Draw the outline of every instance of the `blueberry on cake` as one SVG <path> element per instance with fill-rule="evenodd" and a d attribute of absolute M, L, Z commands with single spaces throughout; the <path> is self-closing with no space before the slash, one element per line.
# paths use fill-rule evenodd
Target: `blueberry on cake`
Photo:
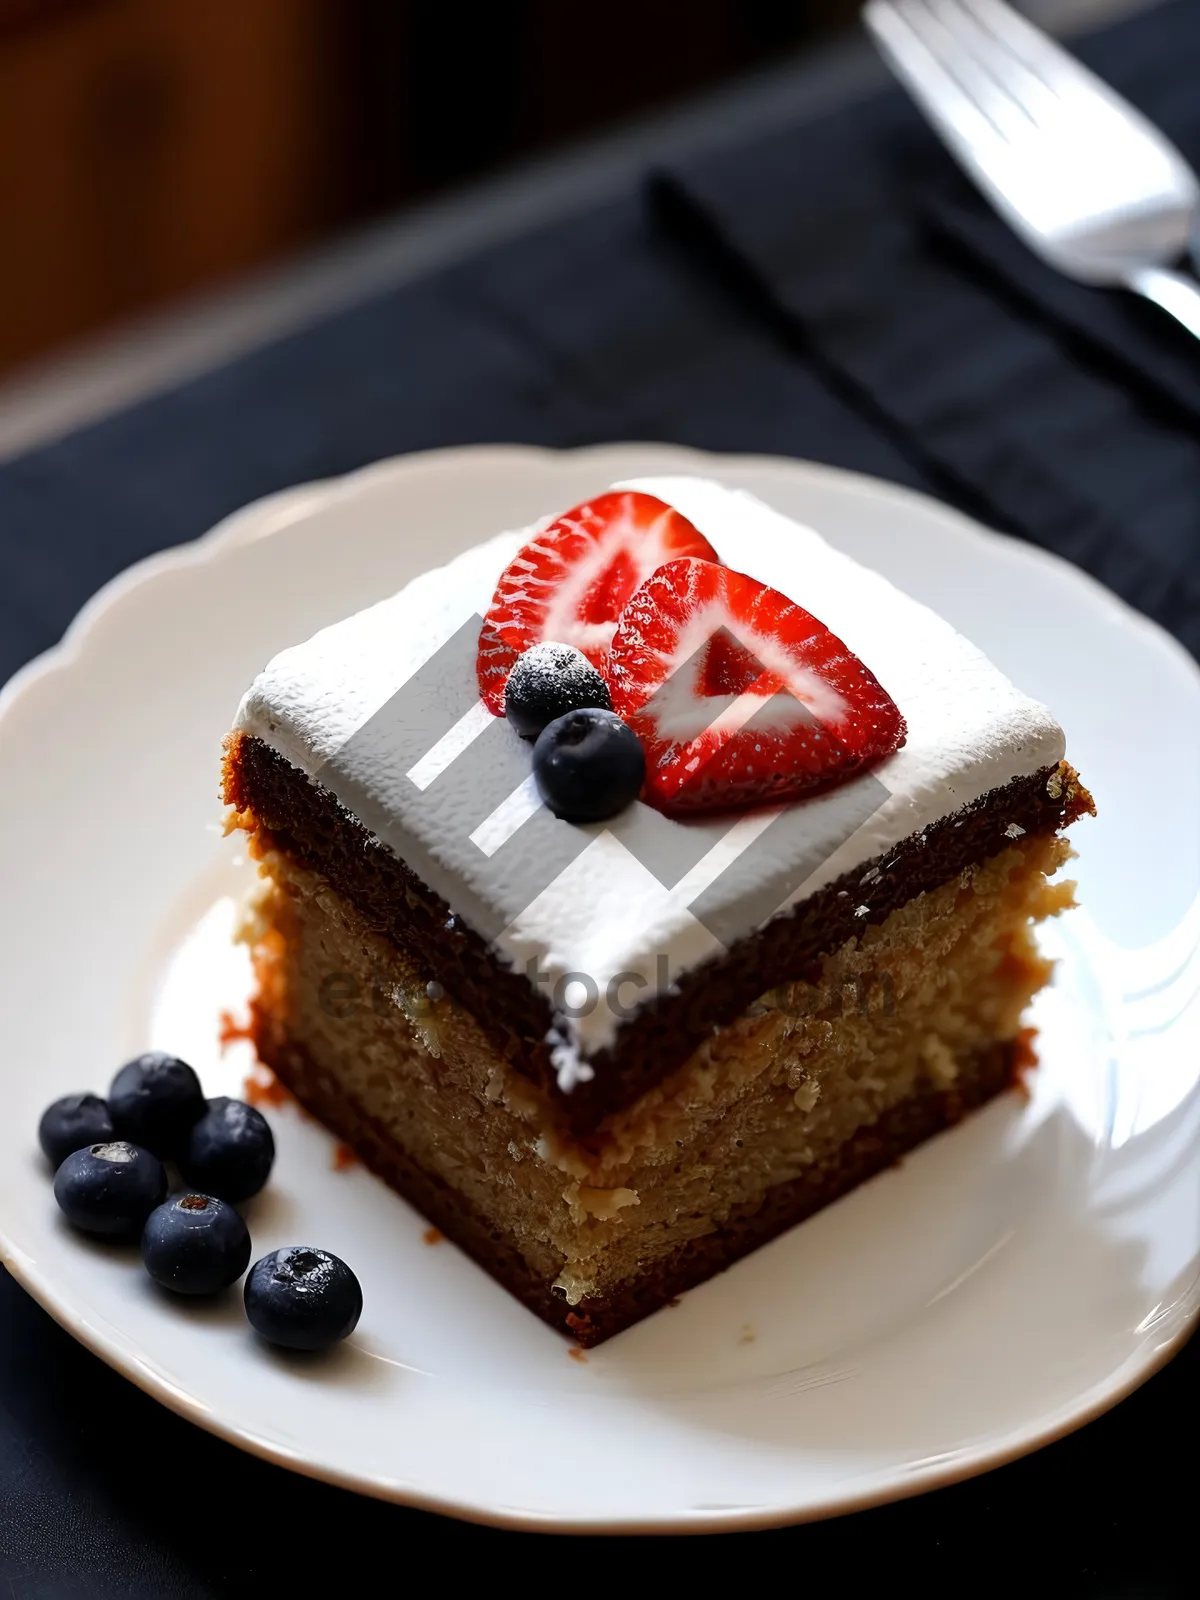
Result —
<path fill-rule="evenodd" d="M 1011 1085 L 1029 1053 L 1022 1015 L 1050 972 L 1034 941 L 1034 924 L 1072 904 L 1062 830 L 1093 804 L 1068 763 L 1059 725 L 941 619 L 759 499 L 708 480 L 678 477 L 625 483 L 531 529 L 501 534 L 273 660 L 246 693 L 225 752 L 224 795 L 260 866 L 248 928 L 257 977 L 252 1026 L 259 1056 L 315 1116 L 531 1310 L 584 1346 L 606 1340 L 816 1211 Z"/>

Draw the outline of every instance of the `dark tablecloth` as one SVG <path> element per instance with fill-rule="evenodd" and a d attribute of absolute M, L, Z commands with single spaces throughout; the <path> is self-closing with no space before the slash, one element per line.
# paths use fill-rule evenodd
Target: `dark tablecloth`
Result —
<path fill-rule="evenodd" d="M 498 439 L 560 446 L 637 438 L 815 458 L 922 488 L 1075 559 L 1200 650 L 1200 348 L 1134 301 L 1057 281 L 1011 241 L 963 187 L 903 97 L 893 91 L 809 125 L 657 175 L 645 191 L 340 313 L 206 376 L 0 468 L 0 679 L 56 639 L 91 591 L 138 556 L 198 535 L 225 513 L 266 492 L 402 451 Z M 12 1595 L 168 1597 L 389 1589 L 438 1573 L 464 1579 L 490 1556 L 512 1581 L 574 1586 L 592 1570 L 625 1584 L 655 1552 L 488 1531 L 356 1498 L 257 1462 L 174 1418 L 87 1354 L 0 1273 L 0 1573 Z M 986 1593 L 1003 1584 L 1089 1596 L 1165 1596 L 1192 1592 L 1200 1345 L 1196 1343 L 1115 1412 L 1035 1456 L 965 1485 L 826 1525 L 671 1544 L 669 1580 L 769 1581 L 761 1557 L 785 1561 L 791 1582 L 866 1591 L 896 1579 Z M 1182 0 L 1086 41 L 1082 52 L 1200 158 L 1200 3 Z"/>

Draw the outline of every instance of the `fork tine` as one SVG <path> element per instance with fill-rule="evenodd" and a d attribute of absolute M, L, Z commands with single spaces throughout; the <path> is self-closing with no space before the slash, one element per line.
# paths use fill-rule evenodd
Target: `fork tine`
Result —
<path fill-rule="evenodd" d="M 929 11 L 971 60 L 975 72 L 983 74 L 1020 106 L 1025 117 L 1041 127 L 1061 119 L 1063 106 L 1061 95 L 1044 80 L 1007 38 L 989 27 L 982 17 L 976 0 L 927 0 Z M 986 86 L 980 91 L 981 97 L 988 93 Z M 1022 125 L 1016 125 L 1016 132 L 1024 131 Z"/>
<path fill-rule="evenodd" d="M 1106 85 L 1094 76 L 1075 58 L 1041 30 L 1001 0 L 960 0 L 962 9 L 972 14 L 981 27 L 1020 61 L 1047 87 L 1062 95 L 1077 91 L 1102 91 L 1106 99 L 1114 98 Z"/>
<path fill-rule="evenodd" d="M 888 62 L 952 151 L 969 165 L 987 166 L 1005 142 L 993 123 L 986 117 L 890 0 L 868 0 L 862 16 Z"/>
<path fill-rule="evenodd" d="M 1195 179 L 1185 159 L 1172 143 L 1133 106 L 1044 32 L 1002 0 L 952 0 L 972 15 L 993 40 L 1002 45 L 1063 102 L 1064 109 L 1088 128 L 1085 137 L 1095 139 L 1098 129 L 1115 144 L 1119 137 L 1135 134 L 1157 150 L 1160 160 L 1168 165 L 1177 185 L 1195 190 Z"/>
<path fill-rule="evenodd" d="M 947 145 L 1001 214 L 1030 247 L 1059 269 L 1085 282 L 1123 284 L 1155 300 L 1196 332 L 1194 288 L 1183 312 L 1148 284 L 1146 264 L 1164 262 L 1185 249 L 1200 206 L 1200 184 L 1182 156 L 1147 120 L 998 0 L 869 0 L 863 16 L 881 51 Z M 1156 270 L 1152 278 L 1187 286 L 1183 276 Z"/>
<path fill-rule="evenodd" d="M 1011 144 L 1024 139 L 1033 131 L 1034 120 L 1019 98 L 994 70 L 986 43 L 980 46 L 978 26 L 951 0 L 894 0 L 896 11 L 977 108 Z"/>
<path fill-rule="evenodd" d="M 1003 103 L 995 101 L 986 86 L 989 79 L 1019 105 L 1032 125 L 1053 138 L 1061 154 L 1070 142 L 1077 160 L 1087 157 L 1094 168 L 1130 159 L 1131 143 L 1140 144 L 1139 159 L 1145 162 L 1158 158 L 1161 173 L 1182 192 L 1197 194 L 1196 179 L 1179 151 L 1146 119 L 1113 90 L 1002 0 L 897 0 L 900 7 L 924 6 L 972 62 L 967 69 L 944 47 L 938 50 L 947 69 L 963 77 L 969 92 L 1014 140 L 1021 138 L 1022 128 Z"/>

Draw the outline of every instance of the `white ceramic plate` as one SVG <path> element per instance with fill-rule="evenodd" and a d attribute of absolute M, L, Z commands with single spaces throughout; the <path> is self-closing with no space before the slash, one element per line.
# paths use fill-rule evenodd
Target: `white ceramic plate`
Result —
<path fill-rule="evenodd" d="M 495 1523 L 559 1530 L 710 1530 L 770 1525 L 846 1511 L 964 1477 L 1056 1438 L 1126 1395 L 1183 1341 L 1200 1299 L 1200 674 L 1178 646 L 1073 569 L 898 488 L 803 463 L 624 445 L 564 454 L 491 447 L 414 456 L 253 506 L 197 544 L 144 562 L 95 597 L 60 648 L 22 673 L 0 698 L 0 1030 L 0 1246 L 7 1266 L 68 1330 L 164 1403 L 237 1444 L 295 1469 L 376 1495 Z M 243 1005 L 248 972 L 227 939 L 246 868 L 220 830 L 218 751 L 242 690 L 267 657 L 491 532 L 578 500 L 619 477 L 698 470 L 753 489 L 942 611 L 1027 689 L 1055 707 L 1101 815 L 1077 828 L 1082 909 L 1052 930 L 1060 978 L 1036 1008 L 1044 1058 L 1028 1105 L 1009 1095 L 838 1204 L 582 1361 L 449 1245 L 424 1244 L 425 1221 L 362 1170 L 335 1171 L 329 1136 L 288 1107 L 271 1113 L 281 1153 L 270 1189 L 248 1210 L 257 1250 L 308 1241 L 344 1254 L 364 1282 L 366 1309 L 355 1337 L 327 1361 L 290 1361 L 255 1345 L 234 1298 L 223 1308 L 177 1307 L 156 1292 L 133 1256 L 89 1245 L 60 1224 L 33 1137 L 41 1107 L 67 1090 L 105 1086 L 117 1063 L 150 1044 L 191 1056 L 211 1093 L 239 1091 L 247 1047 L 217 1051 L 218 1012 Z"/>

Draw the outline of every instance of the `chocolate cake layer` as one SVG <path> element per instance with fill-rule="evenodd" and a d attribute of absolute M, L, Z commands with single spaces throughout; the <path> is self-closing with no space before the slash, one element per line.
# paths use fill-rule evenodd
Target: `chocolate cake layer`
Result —
<path fill-rule="evenodd" d="M 687 973 L 673 990 L 649 1002 L 622 1028 L 614 1047 L 592 1058 L 595 1076 L 566 1095 L 559 1090 L 546 1038 L 554 1019 L 546 998 L 524 975 L 501 964 L 486 941 L 450 914 L 454 911 L 337 801 L 259 739 L 237 732 L 227 741 L 224 800 L 245 817 L 245 826 L 265 828 L 273 844 L 322 874 L 377 931 L 405 950 L 475 1017 L 500 1055 L 559 1102 L 571 1129 L 583 1135 L 675 1070 L 714 1029 L 728 1025 L 764 992 L 785 982 L 810 976 L 821 957 L 910 900 L 1007 847 L 1014 827 L 1031 836 L 1056 832 L 1093 807 L 1090 797 L 1066 762 L 1015 780 L 818 891 L 789 915 L 778 917 L 720 957 Z M 874 868 L 879 873 L 867 890 L 861 882 Z"/>
<path fill-rule="evenodd" d="M 585 1300 L 573 1308 L 541 1279 L 495 1227 L 469 1205 L 462 1194 L 425 1172 L 370 1118 L 317 1069 L 303 1046 L 287 1038 L 266 1012 L 254 1010 L 254 1036 L 258 1055 L 307 1109 L 334 1134 L 347 1142 L 370 1168 L 538 1317 L 583 1347 L 595 1346 L 654 1312 L 890 1166 L 933 1135 L 949 1127 L 1014 1083 L 1025 1045 L 1020 1041 L 998 1044 L 959 1068 L 954 1090 L 928 1090 L 907 1099 L 858 1132 L 829 1161 L 769 1190 L 760 1204 L 732 1216 L 714 1231 L 692 1239 L 606 1300 Z"/>

